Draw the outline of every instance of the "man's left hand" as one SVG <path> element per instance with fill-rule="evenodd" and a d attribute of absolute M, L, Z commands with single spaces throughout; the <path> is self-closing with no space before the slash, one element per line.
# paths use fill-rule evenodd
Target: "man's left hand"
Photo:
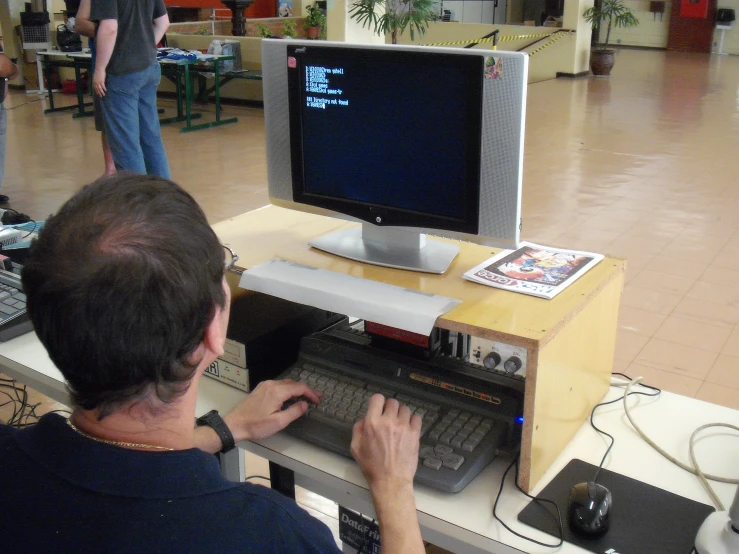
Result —
<path fill-rule="evenodd" d="M 105 96 L 106 90 L 105 82 L 106 78 L 106 71 L 98 66 L 95 71 L 93 78 L 93 87 L 97 95 L 101 98 Z"/>
<path fill-rule="evenodd" d="M 261 383 L 235 408 L 223 418 L 237 442 L 243 440 L 264 439 L 284 429 L 288 424 L 302 416 L 308 408 L 308 401 L 318 405 L 322 393 L 311 388 L 307 383 L 288 380 L 278 381 L 265 381 Z M 303 397 L 309 401 L 302 400 L 293 404 L 283 411 L 282 405 L 291 398 Z"/>

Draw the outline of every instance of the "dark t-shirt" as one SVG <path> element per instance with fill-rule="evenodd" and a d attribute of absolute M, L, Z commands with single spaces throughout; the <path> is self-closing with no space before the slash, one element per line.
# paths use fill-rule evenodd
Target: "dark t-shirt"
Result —
<path fill-rule="evenodd" d="M 107 73 L 113 75 L 122 75 L 146 69 L 156 61 L 156 47 L 153 28 L 153 20 L 167 14 L 163 0 L 94 0 L 91 4 L 90 21 L 99 22 L 106 19 L 113 19 L 118 21 L 118 27 L 116 43 L 109 63 L 106 69 Z"/>
<path fill-rule="evenodd" d="M 264 486 L 229 482 L 221 474 L 216 457 L 196 449 L 167 452 L 134 451 L 93 441 L 75 432 L 57 414 L 47 414 L 37 425 L 20 431 L 0 424 L 0 550 L 5 552 L 62 553 L 71 552 L 133 554 L 174 552 L 211 554 L 216 552 L 266 554 L 272 553 L 341 554 L 329 529 L 302 509 L 293 501 Z"/>

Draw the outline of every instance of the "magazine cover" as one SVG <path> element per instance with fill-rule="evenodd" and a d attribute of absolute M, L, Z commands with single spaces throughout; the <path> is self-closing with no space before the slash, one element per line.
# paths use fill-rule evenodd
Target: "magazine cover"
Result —
<path fill-rule="evenodd" d="M 521 241 L 521 246 L 515 251 L 505 250 L 465 273 L 464 278 L 481 284 L 549 299 L 555 296 L 605 257 L 601 254 L 548 247 Z"/>

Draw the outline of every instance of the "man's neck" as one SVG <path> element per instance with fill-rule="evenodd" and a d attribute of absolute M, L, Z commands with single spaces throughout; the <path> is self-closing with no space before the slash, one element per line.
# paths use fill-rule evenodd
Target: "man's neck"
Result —
<path fill-rule="evenodd" d="M 115 442 L 118 446 L 140 450 L 159 450 L 163 448 L 177 450 L 193 448 L 193 440 L 195 405 L 195 397 L 188 393 L 169 404 L 164 404 L 155 398 L 124 406 L 99 421 L 97 410 L 89 410 L 75 409 L 71 417 L 72 424 L 84 434 L 99 439 Z M 155 448 L 146 448 L 143 444 Z M 130 445 L 141 445 L 136 448 Z"/>

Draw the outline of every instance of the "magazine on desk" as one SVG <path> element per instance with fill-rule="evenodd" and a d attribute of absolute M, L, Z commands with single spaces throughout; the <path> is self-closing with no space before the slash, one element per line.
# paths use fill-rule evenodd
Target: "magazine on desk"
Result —
<path fill-rule="evenodd" d="M 474 282 L 502 289 L 549 299 L 554 297 L 605 257 L 601 254 L 543 246 L 522 241 L 516 251 L 505 250 L 468 271 L 464 273 L 463 277 Z"/>

